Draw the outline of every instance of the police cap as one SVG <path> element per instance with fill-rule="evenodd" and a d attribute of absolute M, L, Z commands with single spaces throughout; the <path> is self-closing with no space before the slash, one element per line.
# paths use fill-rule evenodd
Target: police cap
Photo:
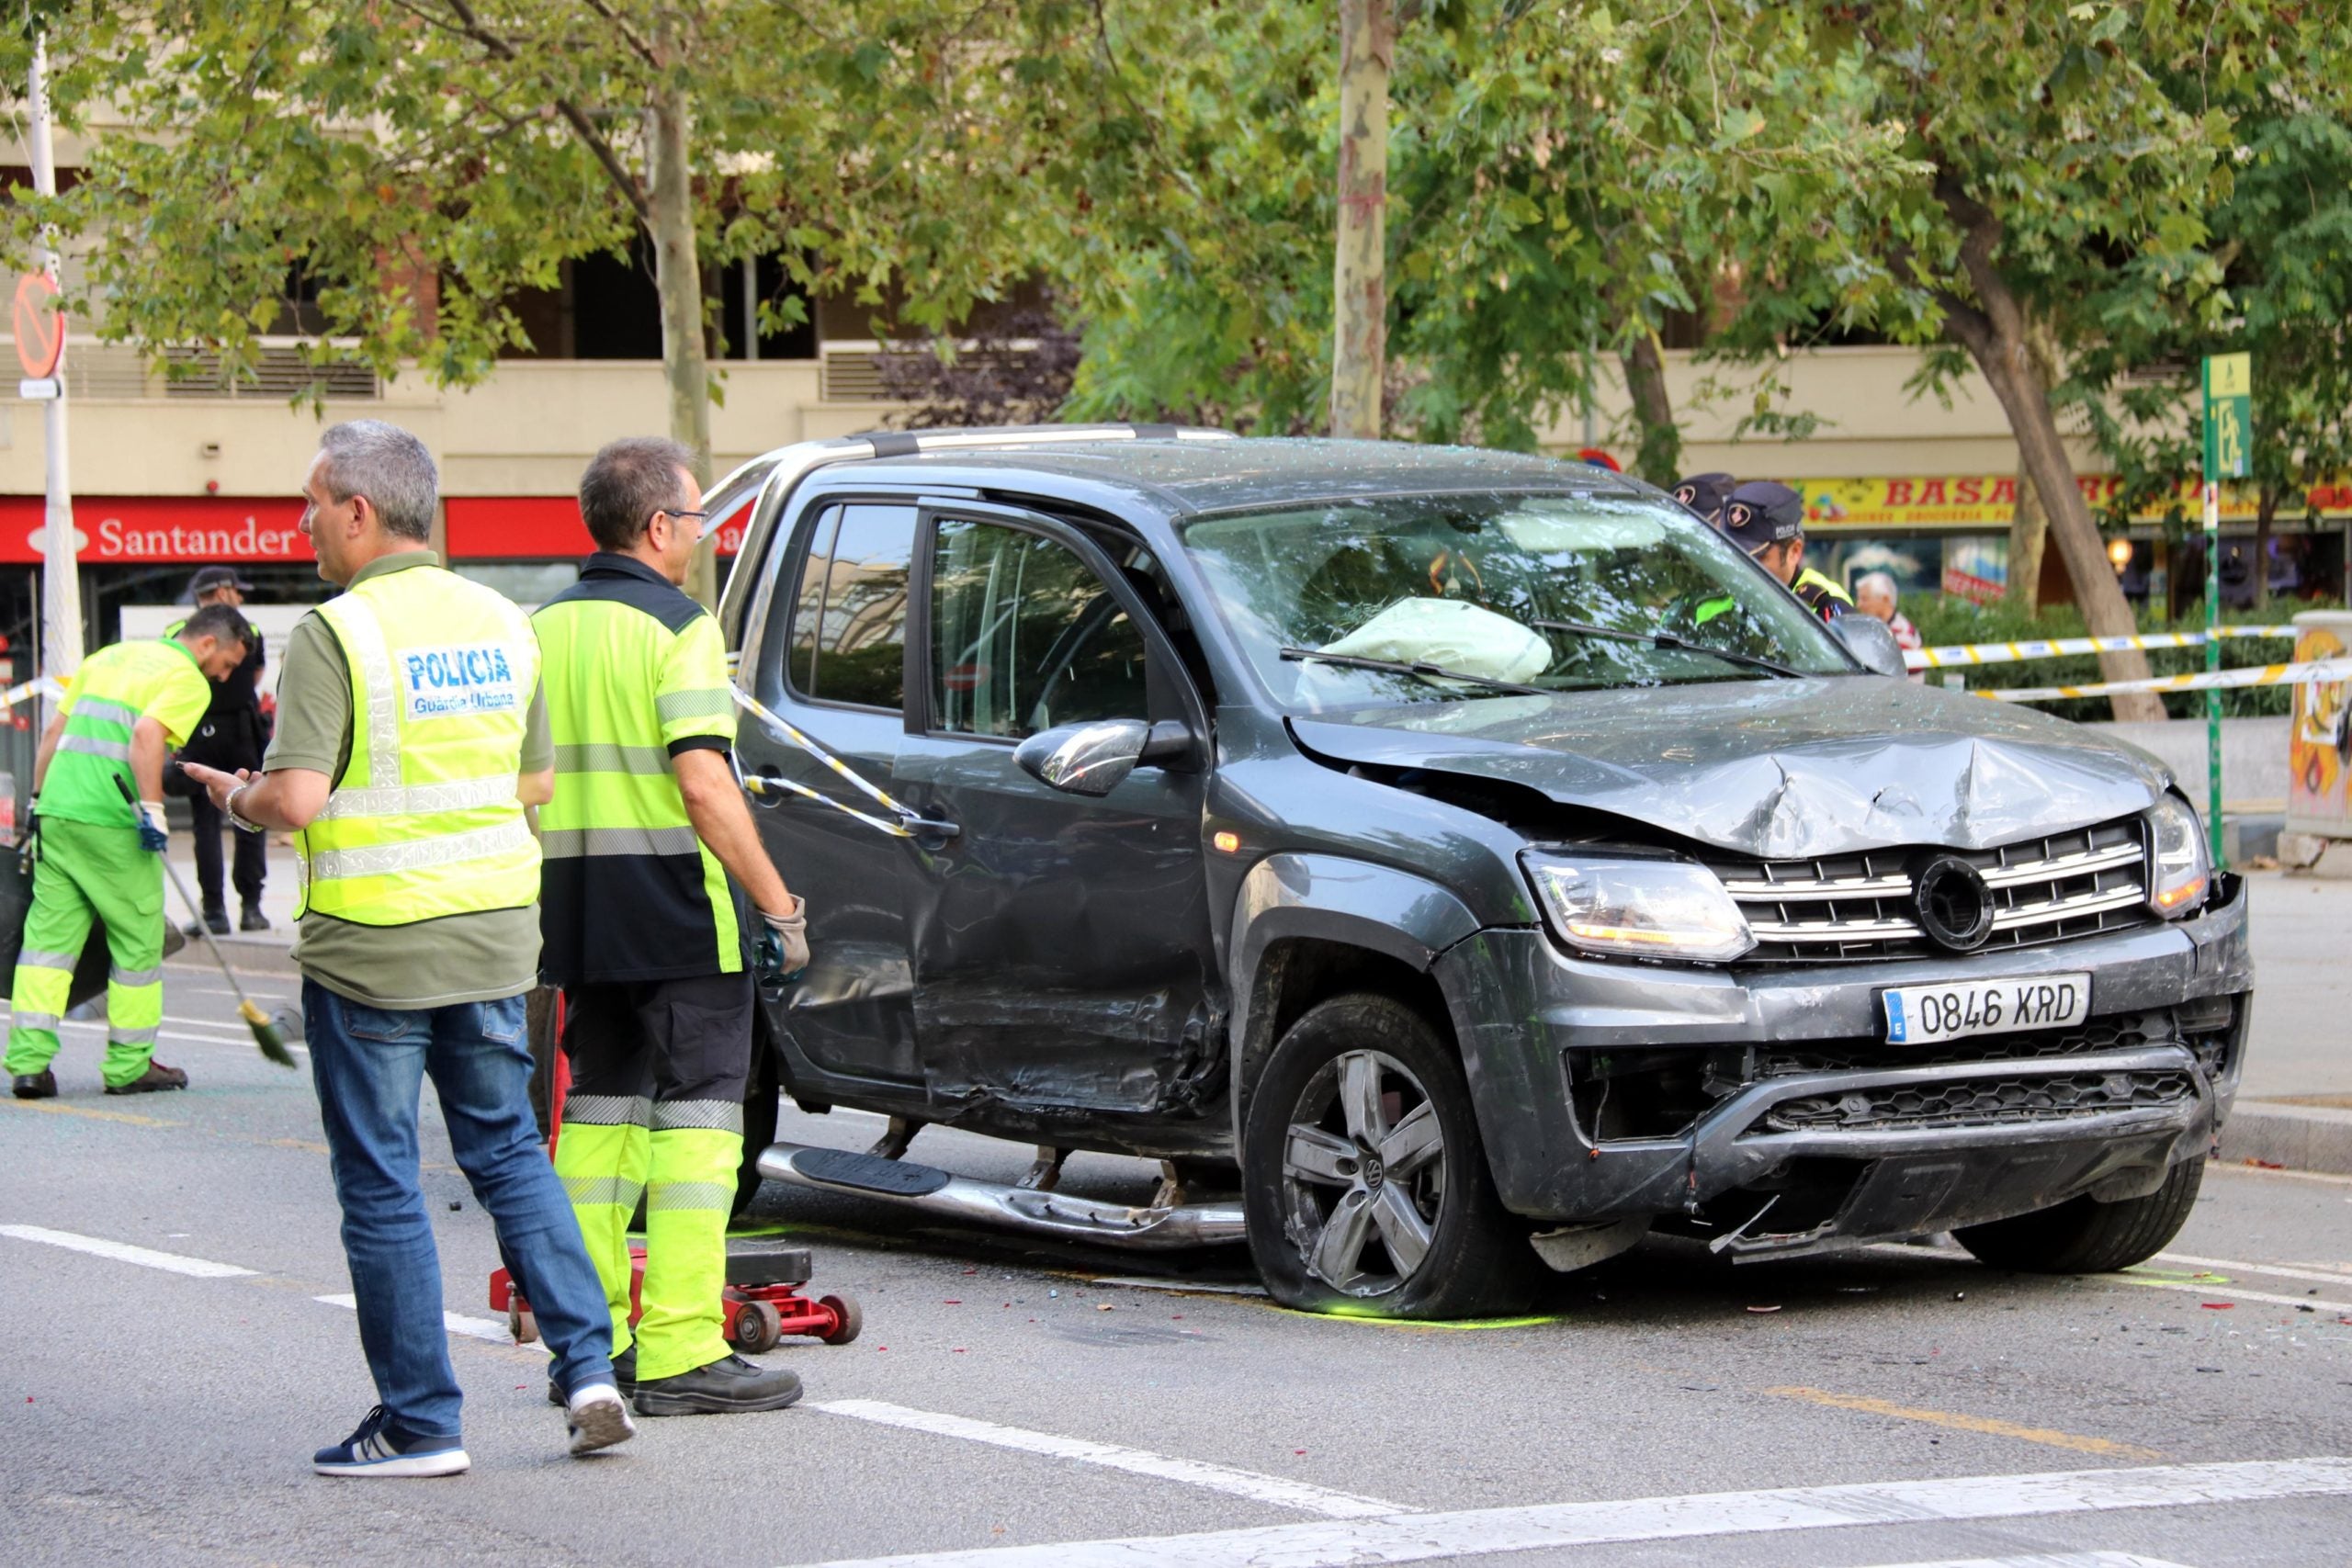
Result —
<path fill-rule="evenodd" d="M 1725 535 L 1749 553 L 1803 536 L 1804 501 L 1800 491 L 1771 480 L 1748 481 L 1731 491 L 1724 502 L 1721 525 Z"/>
<path fill-rule="evenodd" d="M 1711 524 L 1720 525 L 1720 512 L 1725 497 L 1735 486 L 1735 477 L 1729 473 L 1708 472 L 1680 479 L 1671 490 L 1672 497 L 1679 503 Z"/>

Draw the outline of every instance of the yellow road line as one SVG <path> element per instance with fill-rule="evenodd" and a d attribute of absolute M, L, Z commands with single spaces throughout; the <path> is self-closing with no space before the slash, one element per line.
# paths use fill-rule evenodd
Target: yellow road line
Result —
<path fill-rule="evenodd" d="M 1872 1397 L 1839 1393 L 1804 1386 L 1792 1385 L 1765 1389 L 1764 1393 L 1822 1405 L 1916 1421 L 1948 1428 L 2008 1438 L 2075 1451 L 2137 1460 L 2163 1459 L 2160 1451 L 2109 1439 L 2046 1428 L 2028 1427 L 1996 1418 L 1899 1404 Z"/>
<path fill-rule="evenodd" d="M 48 1114 L 75 1116 L 137 1125 L 162 1127 L 185 1126 L 185 1122 L 97 1108 L 61 1104 L 49 1101 L 22 1101 L 11 1100 L 1 1103 L 14 1110 Z"/>

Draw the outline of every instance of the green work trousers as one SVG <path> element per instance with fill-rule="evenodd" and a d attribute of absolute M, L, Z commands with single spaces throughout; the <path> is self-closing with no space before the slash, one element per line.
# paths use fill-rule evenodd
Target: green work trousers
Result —
<path fill-rule="evenodd" d="M 117 1087 L 137 1080 L 148 1070 L 162 1017 L 163 875 L 157 853 L 141 848 L 136 828 L 45 818 L 40 824 L 40 850 L 19 958 L 11 990 L 13 1012 L 5 1065 L 11 1076 L 39 1073 L 59 1051 L 58 1022 L 66 1010 L 72 976 L 96 918 L 106 925 L 111 964 L 107 998 L 108 1043 L 102 1070 L 107 1086 Z"/>
<path fill-rule="evenodd" d="M 726 1238 L 741 1157 L 741 1110 L 750 1059 L 752 997 L 750 976 L 740 973 L 632 984 L 590 985 L 567 989 L 563 1046 L 574 1072 L 557 1141 L 555 1167 L 571 1199 L 586 1246 L 606 1291 L 616 1356 L 635 1345 L 639 1382 L 673 1376 L 723 1359 L 731 1350 L 723 1334 Z M 632 1336 L 628 1225 L 641 1194 L 646 1203 L 646 1261 Z"/>

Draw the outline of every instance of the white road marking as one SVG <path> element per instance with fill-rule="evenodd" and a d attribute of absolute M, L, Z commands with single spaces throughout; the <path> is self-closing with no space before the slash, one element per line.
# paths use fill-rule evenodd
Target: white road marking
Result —
<path fill-rule="evenodd" d="M 1884 1568 L 2183 1568 L 2180 1564 L 2126 1552 L 2106 1551 L 2086 1552 L 1938 1561 L 1933 1562 L 1889 1565 Z"/>
<path fill-rule="evenodd" d="M 0 1224 L 0 1235 L 196 1278 L 226 1278 L 253 1276 L 256 1270 L 38 1226 Z"/>
<path fill-rule="evenodd" d="M 1087 1463 L 1200 1487 L 1262 1503 L 1318 1514 L 1333 1519 L 1356 1519 L 1407 1515 L 1410 1512 L 1401 1505 L 1230 1467 L 874 1401 L 852 1399 L 815 1403 L 811 1407 L 830 1414 Z"/>
<path fill-rule="evenodd" d="M 2256 1273 L 2344 1286 L 2352 1289 L 2352 1274 L 2341 1271 L 2324 1271 L 2319 1269 L 2263 1264 L 2238 1260 L 2221 1259 L 2165 1252 L 2155 1255 L 2155 1260 L 2190 1265 L 2199 1269 L 2225 1273 Z"/>
<path fill-rule="evenodd" d="M 445 1328 L 448 1333 L 509 1346 L 517 1344 L 503 1321 L 471 1317 L 445 1311 L 443 1314 Z M 356 1312 L 356 1296 L 346 1293 L 336 1295 L 322 1295 L 311 1298 L 320 1303 Z"/>
<path fill-rule="evenodd" d="M 2033 1474 L 2000 1475 L 1563 1504 L 1305 1523 L 1185 1535 L 918 1553 L 835 1562 L 825 1568 L 1339 1568 L 1589 1546 L 1869 1526 L 1985 1520 L 2352 1495 L 2352 1458 L 2330 1457 L 2282 1461 L 2247 1461 Z"/>
<path fill-rule="evenodd" d="M 2108 1278 L 2144 1288 L 2154 1288 L 2190 1295 L 2312 1309 L 2315 1311 L 2352 1315 L 2352 1303 L 2325 1300 L 2313 1296 L 2294 1296 L 2250 1291 L 2230 1284 L 2165 1280 L 2128 1272 L 2095 1277 Z"/>

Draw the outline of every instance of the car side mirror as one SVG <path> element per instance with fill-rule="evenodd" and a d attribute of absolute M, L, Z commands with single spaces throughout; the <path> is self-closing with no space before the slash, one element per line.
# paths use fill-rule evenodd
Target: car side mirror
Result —
<path fill-rule="evenodd" d="M 1114 719 L 1058 727 L 1035 734 L 1020 743 L 1013 755 L 1018 765 L 1041 782 L 1060 792 L 1088 797 L 1106 796 L 1138 766 L 1180 764 L 1193 755 L 1193 739 L 1182 725 L 1171 722 L 1149 724 L 1138 719 Z"/>
<path fill-rule="evenodd" d="M 1888 625 L 1873 616 L 1851 611 L 1826 624 L 1832 636 L 1871 672 L 1897 679 L 1907 678 L 1909 671 L 1901 649 Z"/>

